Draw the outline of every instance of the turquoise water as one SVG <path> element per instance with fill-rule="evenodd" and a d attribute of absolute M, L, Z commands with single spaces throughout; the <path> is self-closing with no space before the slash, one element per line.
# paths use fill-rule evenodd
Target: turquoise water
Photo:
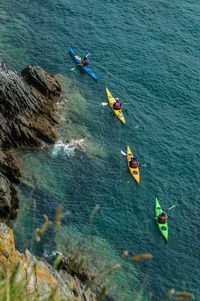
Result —
<path fill-rule="evenodd" d="M 20 190 L 22 202 L 20 215 L 16 223 L 16 231 L 19 235 L 18 244 L 22 245 L 20 230 L 22 226 L 24 233 L 23 244 L 29 243 L 32 228 L 41 222 L 43 214 L 48 214 L 51 218 L 60 203 L 71 213 L 63 221 L 64 225 L 80 230 L 87 229 L 88 219 L 94 207 L 98 204 L 100 208 L 97 213 L 90 231 L 93 236 L 106 241 L 112 247 L 113 253 L 119 253 L 126 248 L 131 253 L 150 252 L 155 257 L 151 260 L 136 266 L 138 280 L 146 287 L 147 294 L 153 294 L 153 300 L 164 300 L 163 294 L 170 288 L 191 290 L 199 296 L 200 265 L 198 219 L 200 212 L 200 186 L 198 172 L 200 167 L 199 152 L 199 113 L 200 75 L 199 46 L 200 30 L 199 25 L 200 5 L 192 1 L 183 0 L 179 3 L 173 3 L 165 0 L 155 1 L 71 1 L 67 0 L 53 1 L 11 1 L 0 2 L 1 13 L 0 48 L 1 58 L 11 66 L 19 70 L 27 64 L 40 65 L 48 71 L 59 75 L 65 94 L 59 108 L 63 119 L 58 130 L 64 143 L 69 143 L 72 139 L 81 141 L 80 150 L 50 148 L 32 152 L 28 150 L 21 153 L 25 178 L 35 187 L 30 197 L 31 189 L 21 184 Z M 165 244 L 153 221 L 148 222 L 154 215 L 155 196 L 159 197 L 162 207 L 166 209 L 176 203 L 176 207 L 169 213 L 169 243 Z M 99 79 L 97 83 L 77 69 L 70 71 L 74 64 L 66 52 L 70 45 L 82 55 L 91 53 L 89 59 Z M 108 107 L 102 107 L 101 103 L 105 101 L 105 86 L 109 87 L 115 97 L 119 97 L 128 103 L 124 106 L 127 123 L 124 127 L 114 118 Z M 126 161 L 119 150 L 125 150 L 127 143 L 131 146 L 141 163 L 141 183 L 138 187 L 127 171 Z"/>

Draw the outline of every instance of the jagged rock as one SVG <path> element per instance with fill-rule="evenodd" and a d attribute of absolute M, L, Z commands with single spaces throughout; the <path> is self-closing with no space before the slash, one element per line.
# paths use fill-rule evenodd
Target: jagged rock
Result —
<path fill-rule="evenodd" d="M 72 257 L 64 257 L 62 256 L 60 260 L 60 262 L 57 268 L 59 270 L 63 270 L 69 273 L 70 275 L 75 276 L 83 283 L 90 282 L 88 281 L 92 281 L 95 279 L 95 275 L 90 273 L 83 267 L 78 263 L 76 262 L 76 258 Z"/>
<path fill-rule="evenodd" d="M 14 184 L 18 183 L 21 175 L 17 162 L 14 157 L 11 151 L 9 151 L 3 152 L 0 148 L 0 217 L 4 219 L 12 219 L 16 217 L 19 206 L 19 201 L 17 197 L 17 194 L 16 189 Z"/>
<path fill-rule="evenodd" d="M 6 274 L 6 271 L 18 268 L 18 278 L 23 279 L 27 281 L 27 293 L 30 294 L 36 291 L 43 296 L 46 293 L 50 292 L 52 288 L 58 286 L 58 283 L 52 272 L 48 266 L 43 262 L 38 260 L 27 250 L 23 253 L 19 253 L 15 248 L 13 231 L 3 223 L 0 223 L 0 263 L 3 270 Z"/>
<path fill-rule="evenodd" d="M 89 289 L 89 287 L 86 291 L 86 288 L 75 275 L 73 278 L 71 275 L 64 272 L 63 274 L 53 270 L 51 266 L 44 261 L 37 259 L 31 252 L 27 250 L 23 253 L 18 252 L 15 247 L 13 231 L 3 223 L 0 223 L 0 256 L 1 276 L 3 272 L 3 274 L 7 275 L 8 271 L 17 270 L 16 278 L 19 281 L 23 280 L 26 281 L 26 296 L 28 301 L 30 295 L 37 293 L 38 300 L 51 300 L 47 297 L 52 293 L 52 289 L 56 288 L 56 292 L 55 301 L 57 295 L 59 300 L 69 300 L 92 301 L 96 301 L 96 294 Z M 74 298 L 77 297 L 78 299 Z"/>
<path fill-rule="evenodd" d="M 28 83 L 33 86 L 46 96 L 52 97 L 53 98 L 56 96 L 60 96 L 60 85 L 56 79 L 51 75 L 45 72 L 44 74 L 44 70 L 39 67 L 36 67 L 34 68 L 30 66 L 27 66 L 21 73 Z"/>
<path fill-rule="evenodd" d="M 0 210 L 1 218 L 12 218 L 16 217 L 18 206 L 18 202 L 16 202 L 16 191 L 13 185 L 12 186 L 10 182 L 1 172 L 0 175 Z"/>
<path fill-rule="evenodd" d="M 12 182 L 16 184 L 19 183 L 19 179 L 21 176 L 21 172 L 20 172 L 18 163 L 15 157 L 14 158 L 14 154 L 12 151 L 4 150 L 0 149 L 0 172 L 5 176 Z"/>
<path fill-rule="evenodd" d="M 56 135 L 53 129 L 53 126 L 58 123 L 59 119 L 57 112 L 57 101 L 61 94 L 61 88 L 57 80 L 52 76 L 48 75 L 45 71 L 38 67 L 33 67 L 29 66 L 22 71 L 22 75 L 17 74 L 16 71 L 10 70 L 4 64 L 0 68 L 0 146 L 9 148 L 18 146 L 33 145 L 37 146 L 41 144 L 41 140 L 44 140 L 48 142 L 56 142 Z"/>
<path fill-rule="evenodd" d="M 21 173 L 14 155 L 12 149 L 17 147 L 32 146 L 41 146 L 43 142 L 54 143 L 57 139 L 54 127 L 59 121 L 57 106 L 57 102 L 61 94 L 61 88 L 57 80 L 52 76 L 39 67 L 35 67 L 27 66 L 19 75 L 16 71 L 8 69 L 3 63 L 0 66 L 0 178 L 2 179 L 0 182 L 0 218 L 12 218 L 16 216 L 19 202 L 16 195 L 16 190 L 14 185 L 19 182 Z M 7 185 L 7 192 L 4 191 L 6 183 Z"/>

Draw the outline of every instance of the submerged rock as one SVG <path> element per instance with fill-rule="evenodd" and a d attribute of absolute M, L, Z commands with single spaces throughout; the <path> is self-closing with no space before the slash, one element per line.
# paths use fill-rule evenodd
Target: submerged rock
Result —
<path fill-rule="evenodd" d="M 57 139 L 54 127 L 59 121 L 59 117 L 57 107 L 57 102 L 61 95 L 61 88 L 59 83 L 54 76 L 50 75 L 41 68 L 28 66 L 19 75 L 16 71 L 8 69 L 3 63 L 0 66 L 0 218 L 13 218 L 17 215 L 18 201 L 16 194 L 15 184 L 18 183 L 21 175 L 13 150 L 18 147 L 41 146 L 43 142 L 54 143 Z"/>

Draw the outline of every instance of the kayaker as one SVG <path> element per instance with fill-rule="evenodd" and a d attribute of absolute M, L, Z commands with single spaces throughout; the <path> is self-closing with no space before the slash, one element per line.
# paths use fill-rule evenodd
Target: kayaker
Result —
<path fill-rule="evenodd" d="M 135 157 L 132 157 L 129 162 L 130 167 L 133 168 L 137 168 L 139 166 L 139 162 L 137 162 Z"/>
<path fill-rule="evenodd" d="M 85 57 L 81 59 L 80 65 L 83 67 L 85 67 L 89 65 L 89 61 L 88 61 L 87 57 Z"/>
<path fill-rule="evenodd" d="M 121 104 L 119 100 L 119 98 L 114 99 L 116 100 L 113 105 L 113 109 L 116 110 L 121 110 Z"/>
<path fill-rule="evenodd" d="M 167 214 L 165 213 L 167 212 L 163 212 L 157 217 L 157 221 L 161 224 L 167 223 L 166 222 L 168 218 Z"/>

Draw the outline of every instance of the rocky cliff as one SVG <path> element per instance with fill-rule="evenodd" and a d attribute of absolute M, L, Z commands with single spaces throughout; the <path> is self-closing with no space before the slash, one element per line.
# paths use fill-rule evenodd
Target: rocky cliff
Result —
<path fill-rule="evenodd" d="M 49 74 L 39 67 L 35 67 L 27 66 L 19 75 L 16 71 L 8 69 L 3 63 L 0 66 L 0 180 L 0 219 L 6 221 L 16 217 L 19 206 L 19 201 L 17 196 L 16 185 L 22 177 L 19 166 L 16 153 L 16 148 L 31 147 L 39 147 L 45 143 L 54 143 L 57 139 L 56 133 L 54 129 L 59 121 L 57 103 L 61 96 L 61 88 L 59 83 L 54 76 Z M 76 262 L 75 257 L 64 258 L 62 255 L 56 256 L 55 260 L 59 259 L 54 269 L 48 263 L 43 260 L 39 260 L 27 250 L 22 253 L 18 252 L 15 247 L 13 231 L 4 223 L 0 222 L 0 264 L 1 268 L 0 275 L 0 290 L 4 300 L 8 298 L 8 292 L 13 297 L 13 291 L 17 292 L 18 300 L 46 300 L 87 301 L 103 300 L 105 296 L 108 300 L 114 300 L 106 295 L 106 287 L 101 287 L 94 282 L 95 276 L 89 273 L 82 266 L 80 261 Z M 3 281 L 5 281 L 5 291 L 4 289 Z"/>
<path fill-rule="evenodd" d="M 19 166 L 16 151 L 18 148 L 29 147 L 39 147 L 45 143 L 54 143 L 57 139 L 56 133 L 54 129 L 58 123 L 59 119 L 57 103 L 61 96 L 61 88 L 59 83 L 54 76 L 49 74 L 39 67 L 35 67 L 27 66 L 20 74 L 15 71 L 8 68 L 2 63 L 0 66 L 0 179 L 0 219 L 6 221 L 16 217 L 19 206 L 19 201 L 17 196 L 16 185 L 22 177 Z M 74 301 L 76 300 L 93 301 L 97 300 L 95 292 L 92 292 L 88 286 L 91 280 L 89 275 L 86 270 L 73 264 L 68 259 L 60 258 L 56 269 L 52 268 L 46 261 L 39 260 L 27 250 L 22 253 L 18 252 L 15 247 L 13 231 L 4 223 L 0 223 L 0 259 L 1 273 L 0 282 L 4 279 L 14 279 L 14 281 L 9 287 L 9 291 L 12 287 L 15 281 L 18 286 L 22 294 L 19 300 L 24 300 L 23 297 L 27 300 L 63 300 Z"/>
<path fill-rule="evenodd" d="M 50 143 L 54 143 L 57 137 L 54 128 L 59 120 L 57 108 L 57 102 L 61 96 L 61 88 L 59 83 L 54 76 L 49 74 L 39 67 L 35 67 L 27 66 L 19 75 L 16 71 L 8 69 L 3 63 L 0 66 L 0 218 L 7 219 L 16 217 L 17 211 L 19 206 L 19 202 L 17 197 L 15 185 L 19 182 L 21 174 L 15 155 L 15 149 L 19 147 L 36 147 L 40 146 L 45 142 Z"/>
<path fill-rule="evenodd" d="M 9 279 L 12 279 L 12 283 L 11 288 L 18 285 L 20 288 L 25 290 L 21 293 L 22 299 L 24 295 L 26 300 L 47 300 L 86 301 L 93 301 L 97 300 L 95 294 L 90 289 L 86 287 L 86 284 L 78 278 L 78 274 L 73 276 L 63 271 L 57 271 L 45 262 L 37 259 L 27 250 L 23 253 L 18 252 L 15 247 L 13 231 L 3 223 L 0 223 L 0 258 L 1 274 L 0 280 L 10 274 Z"/>

